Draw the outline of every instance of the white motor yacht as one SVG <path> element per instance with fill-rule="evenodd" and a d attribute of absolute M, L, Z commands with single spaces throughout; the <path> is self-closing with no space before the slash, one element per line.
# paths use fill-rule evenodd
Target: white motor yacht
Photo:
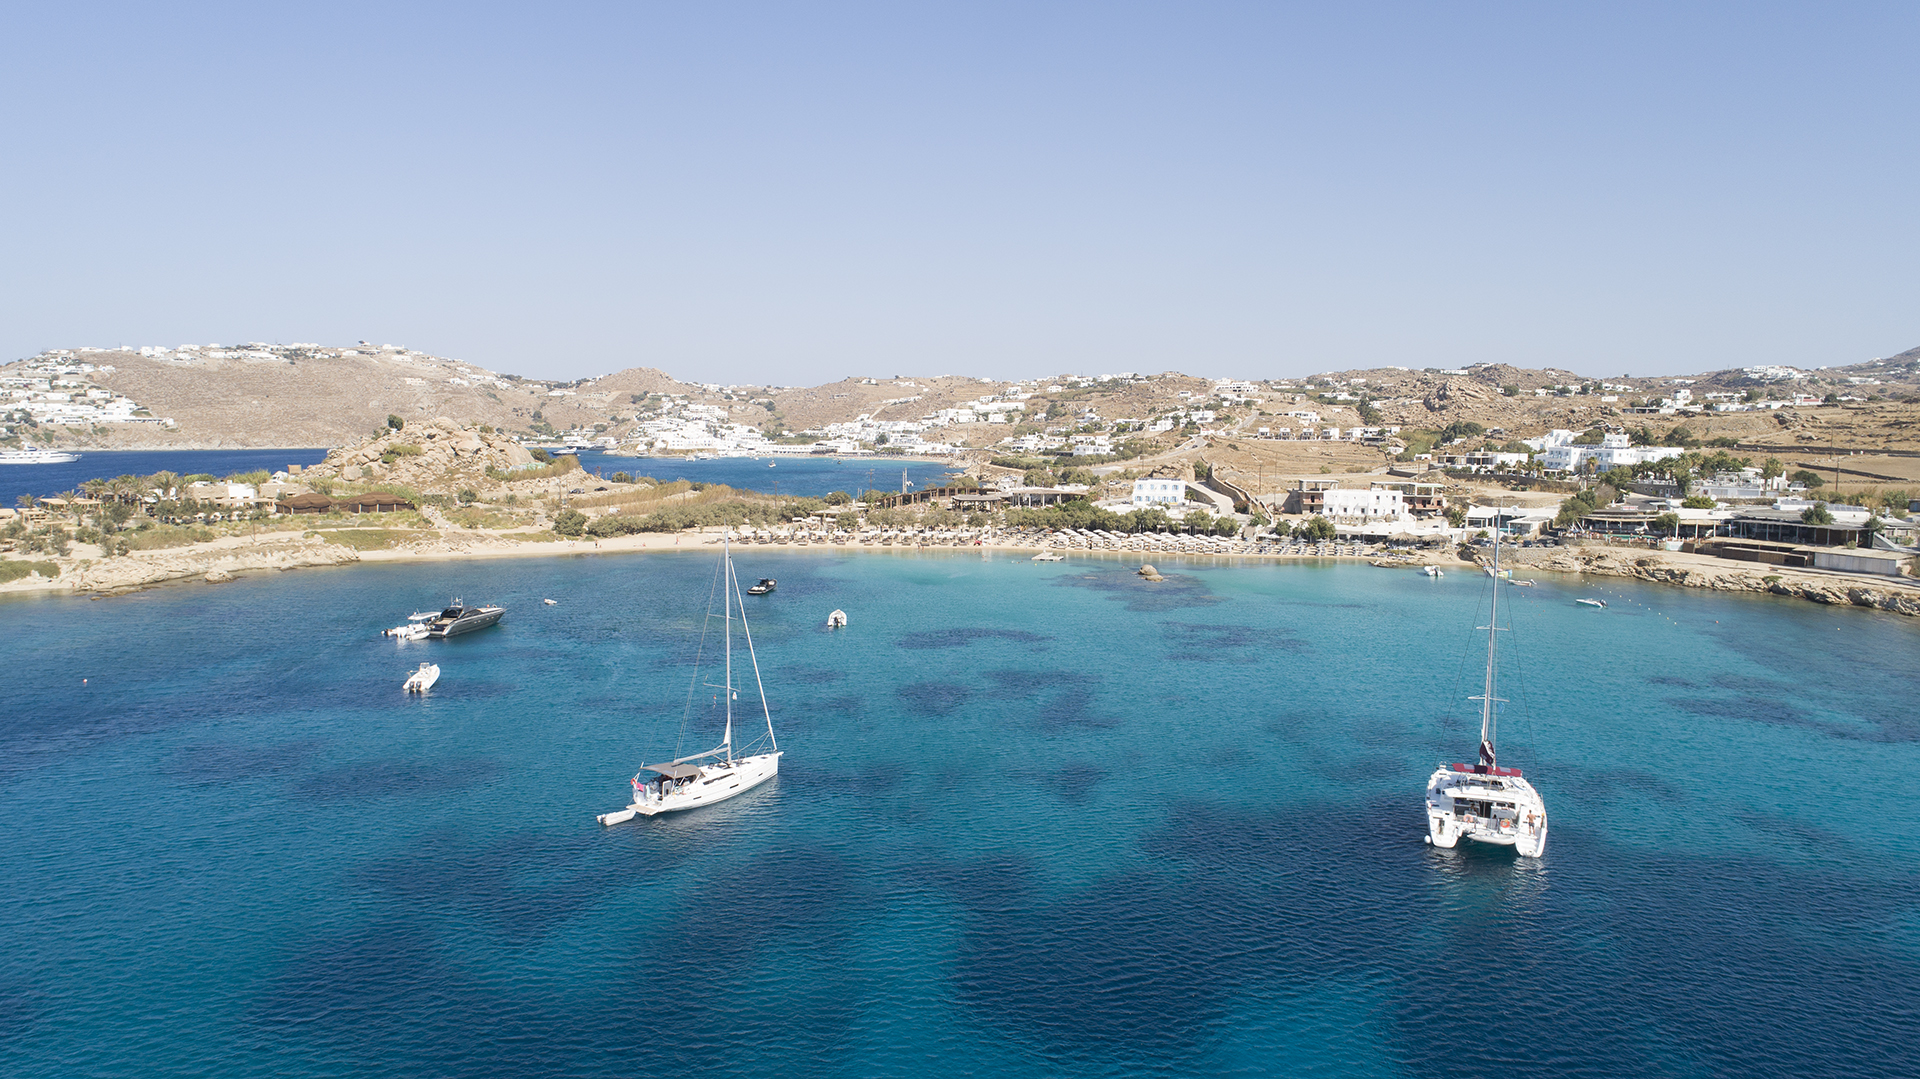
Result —
<path fill-rule="evenodd" d="M 1431 775 L 1426 791 L 1427 843 L 1451 850 L 1463 839 L 1483 843 L 1511 846 L 1522 856 L 1541 857 L 1547 841 L 1548 819 L 1543 798 L 1518 769 L 1498 766 L 1496 749 L 1497 719 L 1495 704 L 1505 702 L 1495 696 L 1498 617 L 1499 546 L 1496 535 L 1493 566 L 1489 575 L 1494 578 L 1488 630 L 1487 656 L 1482 694 L 1470 699 L 1481 702 L 1482 720 L 1477 762 L 1473 763 L 1444 763 Z"/>

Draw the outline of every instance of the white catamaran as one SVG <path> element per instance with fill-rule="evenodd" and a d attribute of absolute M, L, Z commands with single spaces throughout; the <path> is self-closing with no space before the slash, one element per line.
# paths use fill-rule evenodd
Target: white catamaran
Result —
<path fill-rule="evenodd" d="M 714 749 L 658 764 L 644 765 L 630 781 L 634 801 L 627 808 L 597 816 L 602 825 L 622 824 L 637 815 L 650 816 L 713 804 L 741 794 L 775 776 L 782 753 L 778 748 L 740 589 L 730 559 L 730 532 L 723 540 L 720 591 L 723 602 L 724 634 L 724 684 L 720 687 L 725 704 L 725 725 L 722 743 Z M 737 757 L 734 753 L 734 705 L 736 694 L 732 681 L 731 636 L 736 613 L 745 640 L 766 727 L 765 751 Z M 758 737 L 746 750 L 761 748 Z M 697 658 L 693 676 L 697 682 L 699 662 Z"/>
<path fill-rule="evenodd" d="M 1443 764 L 1431 775 L 1426 792 L 1426 808 L 1429 827 L 1427 842 L 1442 848 L 1454 848 L 1462 838 L 1484 843 L 1513 846 L 1519 855 L 1539 858 L 1544 852 L 1549 822 L 1542 797 L 1517 769 L 1498 767 L 1495 747 L 1497 730 L 1495 704 L 1505 702 L 1495 696 L 1499 561 L 1499 545 L 1497 531 L 1494 540 L 1494 564 L 1489 574 L 1494 578 L 1483 694 L 1472 698 L 1482 704 L 1482 722 L 1477 762 Z"/>

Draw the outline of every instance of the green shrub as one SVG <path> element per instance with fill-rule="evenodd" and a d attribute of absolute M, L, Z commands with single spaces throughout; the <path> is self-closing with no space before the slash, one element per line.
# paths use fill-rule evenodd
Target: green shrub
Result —
<path fill-rule="evenodd" d="M 59 565 L 46 561 L 23 561 L 0 559 L 0 583 L 5 583 L 24 578 L 37 572 L 43 578 L 52 579 L 59 575 Z"/>
<path fill-rule="evenodd" d="M 358 551 L 368 551 L 386 549 L 415 538 L 431 536 L 431 532 L 414 530 L 371 528 L 349 528 L 323 531 L 319 534 L 330 542 L 342 544 Z"/>

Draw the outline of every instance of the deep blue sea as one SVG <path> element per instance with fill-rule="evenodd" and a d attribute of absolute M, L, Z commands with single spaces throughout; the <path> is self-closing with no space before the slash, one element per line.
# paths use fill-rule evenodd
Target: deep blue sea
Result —
<path fill-rule="evenodd" d="M 607 477 L 622 471 L 638 476 L 649 475 L 664 482 L 684 479 L 770 493 L 818 497 L 839 489 L 855 495 L 869 489 L 898 491 L 903 470 L 915 489 L 941 483 L 954 471 L 942 463 L 915 460 L 808 457 L 782 458 L 770 469 L 767 459 L 731 458 L 695 461 L 675 457 L 641 458 L 609 455 L 597 450 L 580 453 L 582 468 Z M 60 464 L 0 466 L 0 505 L 12 506 L 19 495 L 55 496 L 91 479 L 150 474 L 165 470 L 184 475 L 204 473 L 222 476 L 259 469 L 280 470 L 290 464 L 311 465 L 325 459 L 326 449 L 266 449 L 262 450 L 82 451 L 79 460 Z"/>
<path fill-rule="evenodd" d="M 750 609 L 785 761 L 776 782 L 709 810 L 602 829 L 637 764 L 718 739 L 712 694 L 685 667 L 714 574 L 706 551 L 316 569 L 102 599 L 36 598 L 0 602 L 10 672 L 0 729 L 0 1073 L 10 1077 L 726 1075 L 837 1076 L 1912 1076 L 1920 1063 L 1920 622 L 1858 609 L 1568 578 L 1502 592 L 1513 601 L 1502 762 L 1526 768 L 1554 815 L 1546 858 L 1422 845 L 1421 789 L 1434 764 L 1472 753 L 1487 579 L 1352 566 L 1155 561 L 1170 579 L 1148 586 L 1120 559 L 1037 565 L 1002 554 L 740 552 L 740 577 L 777 576 L 780 589 Z M 498 628 L 448 642 L 394 643 L 377 631 L 455 594 L 508 606 Z M 445 671 L 425 700 L 399 688 L 422 657 Z M 852 616 L 846 631 L 821 628 L 834 607 Z"/>
<path fill-rule="evenodd" d="M 319 448 L 283 449 L 131 451 L 80 450 L 78 460 L 57 464 L 0 466 L 0 505 L 12 506 L 22 493 L 44 498 L 66 492 L 91 479 L 111 479 L 123 475 L 148 475 L 167 470 L 181 475 L 210 474 L 218 477 L 263 469 L 270 471 L 285 469 L 289 464 L 310 465 L 323 460 L 327 451 Z"/>
<path fill-rule="evenodd" d="M 636 476 L 650 476 L 665 483 L 682 479 L 774 494 L 820 497 L 838 489 L 856 496 L 867 490 L 900 491 L 903 471 L 914 489 L 939 485 L 957 470 L 933 461 L 871 458 L 793 457 L 767 458 L 724 458 L 696 461 L 680 457 L 636 457 L 611 455 L 598 451 L 583 451 L 579 456 L 583 469 L 606 476 L 623 471 Z"/>

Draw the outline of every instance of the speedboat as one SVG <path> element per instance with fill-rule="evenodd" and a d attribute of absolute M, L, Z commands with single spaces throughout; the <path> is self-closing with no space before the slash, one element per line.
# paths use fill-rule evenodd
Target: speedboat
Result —
<path fill-rule="evenodd" d="M 440 675 L 440 667 L 435 664 L 424 662 L 412 673 L 402 687 L 405 692 L 424 693 L 434 685 Z"/>
<path fill-rule="evenodd" d="M 1579 604 L 1585 605 L 1597 608 L 1604 608 L 1608 605 L 1603 600 L 1592 598 L 1578 598 L 1575 602 Z"/>
<path fill-rule="evenodd" d="M 428 623 L 438 616 L 435 612 L 417 612 L 410 615 L 407 623 L 383 631 L 383 635 L 403 640 L 419 640 L 427 637 L 429 630 Z"/>
<path fill-rule="evenodd" d="M 828 628 L 844 628 L 848 622 L 847 616 L 843 610 L 837 609 L 829 614 L 826 624 Z"/>
<path fill-rule="evenodd" d="M 1431 565 L 1423 566 L 1423 571 L 1426 576 L 1433 578 L 1438 578 L 1444 576 L 1443 572 L 1439 567 Z"/>
<path fill-rule="evenodd" d="M 746 594 L 753 595 L 764 595 L 774 592 L 778 586 L 774 578 L 761 578 L 757 584 L 746 589 Z"/>
<path fill-rule="evenodd" d="M 504 609 L 498 606 L 465 606 L 461 600 L 457 599 L 432 620 L 428 629 L 428 637 L 441 639 L 489 627 L 497 623 L 504 614 Z"/>

